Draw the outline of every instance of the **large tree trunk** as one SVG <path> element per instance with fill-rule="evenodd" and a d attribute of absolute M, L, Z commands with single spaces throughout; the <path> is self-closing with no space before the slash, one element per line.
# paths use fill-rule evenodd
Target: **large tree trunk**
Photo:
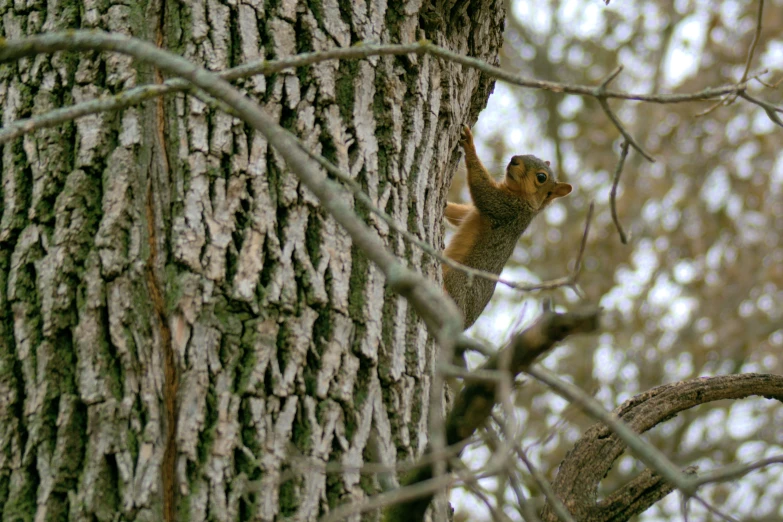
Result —
<path fill-rule="evenodd" d="M 311 521 L 331 506 L 375 493 L 379 485 L 353 471 L 327 475 L 311 468 L 284 475 L 292 455 L 357 467 L 366 461 L 371 437 L 376 457 L 388 463 L 418 457 L 427 442 L 428 395 L 437 353 L 424 326 L 402 299 L 385 290 L 383 277 L 263 140 L 236 119 L 184 94 L 115 113 L 102 113 L 18 139 L 3 146 L 0 239 L 0 508 L 4 520 L 270 520 L 279 516 Z M 442 208 L 455 164 L 459 124 L 474 122 L 493 85 L 478 73 L 424 55 L 325 63 L 239 83 L 278 121 L 358 180 L 375 202 L 422 239 L 442 247 Z M 427 38 L 447 48 L 495 62 L 501 41 L 504 2 L 409 3 L 314 1 L 208 2 L 97 3 L 7 3 L 0 10 L 4 38 L 69 28 L 101 28 L 147 39 L 218 71 L 259 57 L 274 58 L 370 41 L 395 43 Z M 40 56 L 0 68 L 3 123 L 161 79 L 159 72 L 118 55 L 86 53 Z M 439 264 L 368 216 L 391 249 L 433 280 L 440 280 Z"/>

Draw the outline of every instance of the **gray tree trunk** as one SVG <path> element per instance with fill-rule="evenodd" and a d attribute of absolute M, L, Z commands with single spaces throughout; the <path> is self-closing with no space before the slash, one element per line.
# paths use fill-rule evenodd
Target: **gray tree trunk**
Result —
<path fill-rule="evenodd" d="M 415 459 L 427 444 L 427 399 L 437 354 L 425 328 L 402 299 L 384 290 L 384 279 L 256 132 L 191 96 L 177 95 L 117 113 L 102 113 L 18 139 L 3 146 L 0 239 L 0 508 L 3 520 L 271 520 L 279 516 L 311 521 L 337 504 L 361 499 L 378 491 L 377 481 L 352 471 L 332 474 L 290 466 L 293 456 L 356 467 L 367 461 L 371 439 L 375 457 L 387 463 Z M 412 56 L 330 62 L 238 83 L 278 121 L 358 180 L 375 202 L 421 238 L 442 248 L 442 211 L 455 164 L 459 124 L 474 122 L 493 85 L 478 73 L 430 57 Z M 262 57 L 269 59 L 370 41 L 396 43 L 428 38 L 439 45 L 495 63 L 501 41 L 504 2 L 355 2 L 332 0 L 207 2 L 112 3 L 6 2 L 0 7 L 3 38 L 71 28 L 100 28 L 149 39 L 215 71 Z M 0 98 L 4 123 L 161 79 L 157 71 L 119 55 L 59 53 L 0 67 Z M 440 280 L 440 266 L 357 207 L 395 252 L 432 279 Z"/>

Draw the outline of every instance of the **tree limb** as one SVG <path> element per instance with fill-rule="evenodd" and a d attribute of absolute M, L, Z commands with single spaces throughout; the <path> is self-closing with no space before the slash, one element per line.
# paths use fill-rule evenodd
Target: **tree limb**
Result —
<path fill-rule="evenodd" d="M 604 424 L 599 423 L 587 430 L 561 464 L 553 486 L 558 495 L 565 504 L 576 509 L 575 519 L 593 522 L 626 520 L 630 516 L 643 512 L 655 502 L 673 490 L 673 485 L 649 470 L 601 502 L 596 502 L 598 485 L 626 448 L 626 443 Z M 783 375 L 742 374 L 695 379 L 664 385 L 635 396 L 614 410 L 613 414 L 636 433 L 642 433 L 690 408 L 713 401 L 761 396 L 783 402 Z M 688 477 L 689 488 L 694 489 L 705 483 L 741 476 L 743 469 L 738 472 L 733 466 L 725 470 L 709 471 L 704 478 Z M 542 513 L 542 521 L 553 522 L 558 520 L 551 507 L 547 504 Z M 748 467 L 747 471 L 781 460 L 769 459 Z M 635 507 L 632 512 L 620 508 L 631 501 Z"/>
<path fill-rule="evenodd" d="M 600 310 L 594 308 L 586 311 L 559 313 L 546 309 L 536 322 L 525 330 L 514 335 L 508 345 L 489 358 L 479 370 L 486 371 L 497 371 L 505 367 L 513 378 L 528 369 L 538 357 L 547 352 L 558 342 L 573 334 L 595 332 L 599 325 Z M 498 399 L 498 391 L 501 384 L 499 380 L 466 381 L 455 400 L 453 407 L 446 419 L 445 428 L 447 445 L 451 446 L 469 438 L 489 417 Z M 425 513 L 433 497 L 434 492 L 410 501 L 390 506 L 384 515 L 385 522 L 415 522 L 423 519 Z M 401 481 L 402 488 L 408 487 L 430 481 L 433 476 L 433 466 L 425 466 L 417 469 Z"/>

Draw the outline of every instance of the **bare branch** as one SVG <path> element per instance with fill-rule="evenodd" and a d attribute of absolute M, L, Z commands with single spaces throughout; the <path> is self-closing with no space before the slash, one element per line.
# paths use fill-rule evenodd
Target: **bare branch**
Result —
<path fill-rule="evenodd" d="M 517 454 L 528 469 L 535 482 L 541 490 L 554 511 L 562 522 L 575 522 L 575 520 L 562 501 L 555 492 L 550 483 L 542 473 L 531 462 L 522 448 L 516 447 Z"/>
<path fill-rule="evenodd" d="M 675 483 L 653 472 L 656 468 L 651 468 L 616 492 L 597 503 L 598 485 L 617 459 L 626 449 L 626 442 L 612 426 L 598 423 L 586 431 L 562 463 L 553 485 L 560 498 L 569 506 L 580 506 L 574 514 L 578 520 L 609 521 L 619 512 L 625 513 L 625 519 L 644 510 L 674 489 Z M 663 385 L 633 397 L 614 410 L 610 418 L 616 422 L 618 418 L 636 433 L 643 433 L 683 411 L 698 405 L 719 400 L 746 398 L 755 395 L 783 401 L 783 375 L 743 374 L 694 379 Z M 720 470 L 709 472 L 705 480 L 691 475 L 694 469 L 685 469 L 684 473 L 689 487 L 682 491 L 688 499 L 687 491 L 692 491 L 722 474 Z M 541 520 L 552 522 L 558 520 L 549 506 L 545 506 Z M 629 500 L 633 500 L 634 511 L 628 511 Z M 534 368 L 527 373 L 539 372 L 540 368 Z M 727 477 L 738 468 L 731 467 Z"/>
<path fill-rule="evenodd" d="M 518 74 L 512 73 L 486 63 L 478 59 L 464 56 L 454 52 L 424 42 L 428 53 L 481 71 L 489 76 L 507 83 L 523 87 L 546 90 L 556 93 L 583 95 L 596 97 L 594 86 L 564 83 L 530 79 Z M 665 104 L 708 100 L 737 91 L 737 85 L 730 84 L 690 93 L 673 93 L 669 94 L 651 93 L 630 93 L 608 90 L 603 94 L 607 98 L 614 98 L 637 101 Z"/>
<path fill-rule="evenodd" d="M 707 509 L 710 512 L 728 522 L 739 522 L 738 520 L 723 512 L 718 509 L 707 502 L 698 495 L 694 495 L 694 499 Z"/>
<path fill-rule="evenodd" d="M 489 76 L 514 85 L 553 92 L 596 97 L 596 87 L 530 79 L 490 65 L 478 59 L 464 56 L 436 46 L 426 41 L 408 44 L 362 44 L 350 47 L 301 54 L 278 60 L 256 60 L 216 74 L 229 81 L 256 75 L 270 75 L 286 69 L 311 65 L 330 60 L 361 59 L 376 56 L 418 54 L 429 54 L 479 70 Z M 103 111 L 120 110 L 168 93 L 190 90 L 188 82 L 181 79 L 171 79 L 159 85 L 140 86 L 113 96 L 85 102 L 12 123 L 0 131 L 0 144 L 38 129 L 51 127 L 76 118 Z M 716 86 L 692 93 L 651 94 L 645 93 L 630 93 L 606 90 L 601 96 L 605 99 L 613 98 L 661 104 L 678 103 L 716 99 L 729 94 L 738 95 L 746 90 L 746 84 Z"/>
<path fill-rule="evenodd" d="M 769 118 L 776 124 L 783 127 L 783 121 L 777 113 L 779 112 L 783 113 L 783 109 L 782 109 L 762 100 L 760 100 L 750 95 L 746 92 L 742 92 L 739 96 L 749 101 L 762 107 L 765 111 Z"/>
<path fill-rule="evenodd" d="M 655 162 L 654 158 L 642 148 L 625 128 L 618 118 L 611 109 L 607 101 L 604 97 L 599 97 L 598 100 L 600 104 L 607 116 L 624 137 L 626 142 L 630 144 L 635 149 L 646 159 L 651 162 Z"/>
<path fill-rule="evenodd" d="M 494 411 L 491 416 L 493 422 L 498 425 L 504 435 L 504 441 L 498 434 L 493 425 L 485 424 L 482 433 L 486 446 L 495 458 L 505 459 L 506 463 L 505 477 L 517 498 L 517 505 L 513 506 L 526 522 L 540 522 L 535 510 L 522 491 L 519 476 L 521 470 L 514 456 L 520 449 L 516 442 L 517 438 L 510 428 L 509 424 L 514 424 L 515 414 L 504 411 L 502 416 Z M 505 502 L 505 486 L 498 481 L 498 503 Z M 513 408 L 509 400 L 509 408 Z"/>
<path fill-rule="evenodd" d="M 777 81 L 773 83 L 766 82 L 762 80 L 759 78 L 755 78 L 760 84 L 771 89 L 776 89 L 782 82 L 783 84 L 783 78 L 781 78 Z"/>
<path fill-rule="evenodd" d="M 585 251 L 590 228 L 591 223 L 594 211 L 594 201 L 591 201 L 586 219 L 584 233 L 580 245 L 580 249 L 576 261 L 574 269 L 571 276 L 572 280 L 570 285 L 575 286 L 578 282 L 581 272 L 583 256 Z"/>
<path fill-rule="evenodd" d="M 608 75 L 605 78 L 601 83 L 599 87 L 604 93 L 607 87 L 622 71 L 624 67 L 621 65 L 619 65 Z"/>
<path fill-rule="evenodd" d="M 603 423 L 627 445 L 642 462 L 659 473 L 668 481 L 688 495 L 692 495 L 695 491 L 695 487 L 679 469 L 659 450 L 651 444 L 641 438 L 634 430 L 611 413 L 607 412 L 599 402 L 576 386 L 561 379 L 549 371 L 542 368 L 529 368 L 527 373 L 549 386 L 553 391 L 581 407 L 587 414 Z"/>
<path fill-rule="evenodd" d="M 418 482 L 414 482 L 401 488 L 376 495 L 359 502 L 340 505 L 319 520 L 319 522 L 333 522 L 342 521 L 353 515 L 376 510 L 385 507 L 389 508 L 384 517 L 384 521 L 411 520 L 417 520 L 415 513 L 424 513 L 429 505 L 433 496 L 438 492 L 462 483 L 474 483 L 478 480 L 496 475 L 502 470 L 498 465 L 478 475 L 468 472 L 456 472 Z M 406 512 L 406 508 L 411 510 Z"/>
<path fill-rule="evenodd" d="M 748 464 L 736 464 L 719 469 L 707 472 L 696 478 L 694 482 L 698 485 L 710 483 L 731 481 L 742 477 L 754 471 L 773 464 L 783 464 L 783 455 L 779 455 Z"/>
<path fill-rule="evenodd" d="M 743 95 L 746 91 L 749 78 L 749 73 L 757 46 L 760 39 L 760 35 L 762 27 L 764 0 L 759 0 L 759 7 L 757 15 L 756 27 L 753 39 L 749 49 L 744 71 L 741 78 L 737 84 L 737 90 L 722 98 L 705 110 L 697 114 L 698 118 L 704 116 L 710 113 L 722 105 L 728 105 L 734 102 L 738 96 L 742 97 L 760 105 L 761 103 L 750 99 Z M 779 125 L 783 126 L 778 117 L 767 110 L 766 112 L 772 121 Z M 765 84 L 759 80 L 760 83 Z"/>
<path fill-rule="evenodd" d="M 629 145 L 629 141 L 624 141 L 622 147 L 620 158 L 615 169 L 613 183 L 610 196 L 610 203 L 612 218 L 618 231 L 622 243 L 627 245 L 628 239 L 619 221 L 616 208 L 616 195 L 617 189 L 621 175 L 625 160 L 628 154 Z"/>
<path fill-rule="evenodd" d="M 514 335 L 508 345 L 488 359 L 480 369 L 484 371 L 496 371 L 507 367 L 511 378 L 526 370 L 538 357 L 551 349 L 556 343 L 573 334 L 593 332 L 598 328 L 600 309 L 591 309 L 581 312 L 557 313 L 547 309 L 535 323 L 525 330 Z M 494 379 L 468 382 L 460 391 L 446 420 L 446 444 L 452 445 L 468 438 L 487 420 L 499 398 L 498 391 L 502 382 Z M 386 520 L 390 522 L 399 520 L 414 521 L 421 520 L 431 499 L 418 499 L 415 503 L 395 505 Z M 428 481 L 433 477 L 432 467 L 423 467 L 400 482 L 405 485 Z M 397 517 L 404 514 L 405 518 Z"/>
<path fill-rule="evenodd" d="M 656 162 L 636 141 L 625 128 L 618 118 L 611 109 L 606 99 L 606 87 L 619 75 L 623 68 L 622 66 L 618 66 L 615 70 L 610 73 L 595 90 L 593 94 L 610 120 L 624 137 L 626 143 L 630 143 L 644 158 L 651 162 Z"/>
<path fill-rule="evenodd" d="M 360 502 L 344 504 L 336 507 L 318 521 L 321 522 L 333 522 L 342 521 L 353 515 L 387 507 L 394 509 L 399 505 L 417 505 L 423 503 L 422 498 L 426 501 L 424 511 L 429 505 L 431 498 L 438 492 L 455 485 L 459 481 L 453 474 L 447 474 L 436 478 L 432 478 L 370 497 Z"/>
<path fill-rule="evenodd" d="M 167 81 L 162 84 L 141 86 L 122 92 L 117 95 L 84 102 L 68 107 L 56 109 L 41 115 L 17 121 L 0 130 L 0 145 L 21 135 L 32 132 L 38 129 L 52 127 L 73 119 L 100 112 L 120 110 L 166 94 L 187 91 L 192 88 L 191 83 L 178 77 Z M 257 60 L 217 73 L 222 79 L 230 81 L 257 75 L 271 75 L 287 69 L 310 65 L 333 59 L 359 59 L 371 56 L 421 54 L 425 51 L 420 43 L 387 46 L 375 45 L 358 45 L 347 48 L 341 48 L 318 52 L 305 53 L 278 60 Z"/>
<path fill-rule="evenodd" d="M 747 59 L 744 71 L 739 83 L 742 84 L 748 80 L 748 76 L 754 56 L 760 37 L 762 26 L 764 4 L 764 0 L 759 0 L 759 6 L 757 16 L 756 27 L 751 46 L 749 50 Z"/>

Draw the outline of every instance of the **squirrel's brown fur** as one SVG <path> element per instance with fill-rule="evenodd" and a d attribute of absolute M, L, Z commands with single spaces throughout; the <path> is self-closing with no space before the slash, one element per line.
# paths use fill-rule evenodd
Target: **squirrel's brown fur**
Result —
<path fill-rule="evenodd" d="M 514 156 L 507 167 L 505 178 L 499 182 L 494 181 L 478 158 L 470 129 L 464 126 L 460 143 L 464 150 L 468 184 L 474 205 L 448 203 L 445 213 L 446 218 L 458 228 L 444 253 L 448 257 L 467 266 L 499 275 L 514 249 L 517 242 L 533 218 L 556 198 L 565 196 L 572 191 L 571 185 L 557 182 L 548 164 L 532 155 Z M 471 280 L 464 271 L 443 265 L 444 287 L 463 313 L 466 328 L 474 323 L 490 300 L 496 285 L 494 281 L 476 277 Z"/>

